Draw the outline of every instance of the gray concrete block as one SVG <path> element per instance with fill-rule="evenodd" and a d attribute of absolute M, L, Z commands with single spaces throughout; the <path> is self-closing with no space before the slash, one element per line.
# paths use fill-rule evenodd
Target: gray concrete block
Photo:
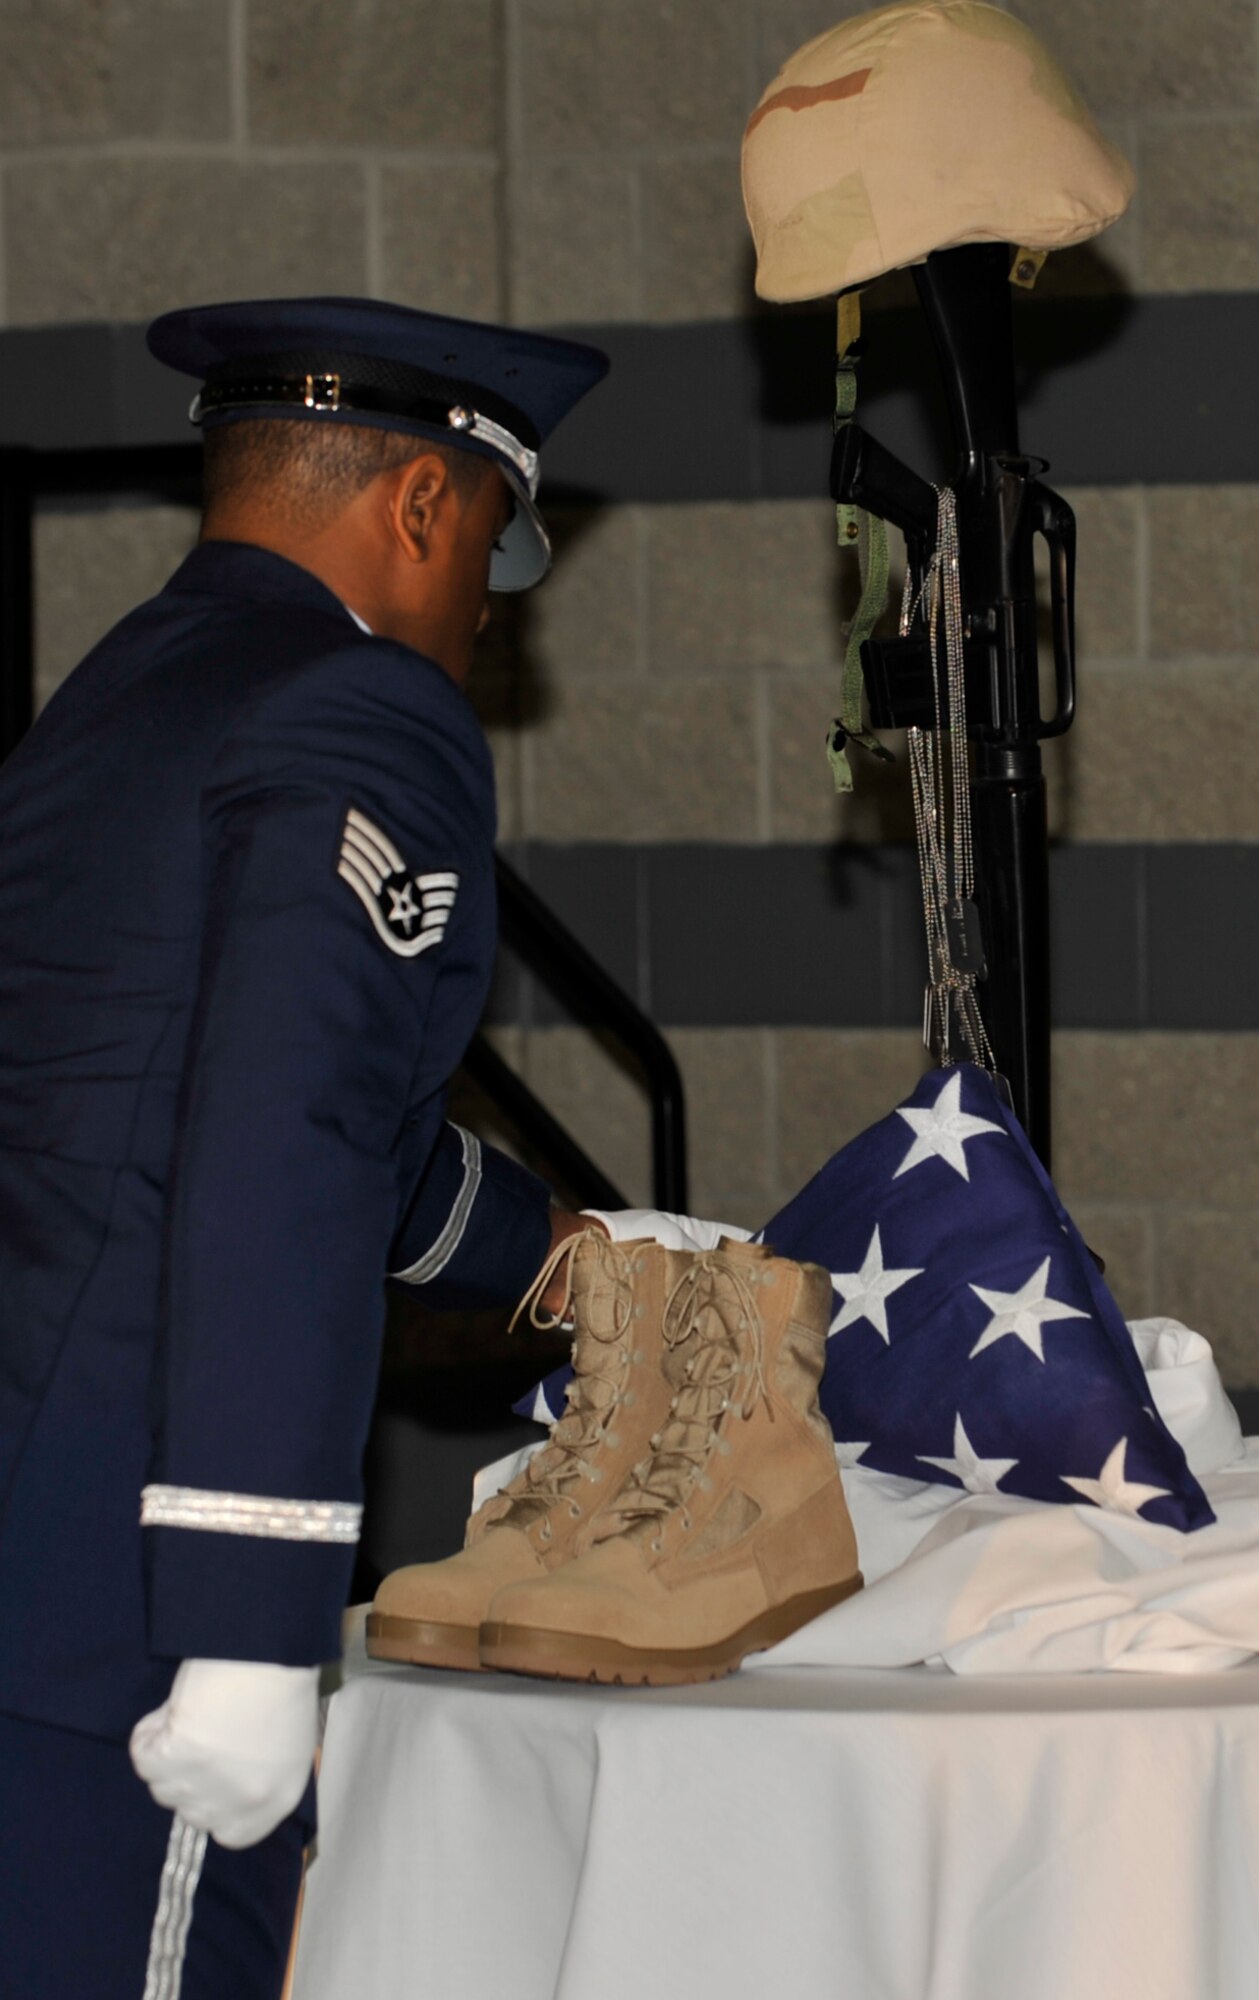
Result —
<path fill-rule="evenodd" d="M 913 841 L 914 835 L 912 803 L 903 732 L 886 732 L 883 740 L 895 755 L 895 763 L 880 763 L 857 748 L 849 753 L 855 781 L 851 794 L 837 796 L 824 749 L 828 730 L 841 705 L 841 656 L 838 652 L 830 672 L 778 674 L 764 677 L 771 829 L 774 840 Z"/>
<path fill-rule="evenodd" d="M 250 138 L 273 143 L 472 149 L 493 148 L 499 135 L 501 32 L 494 0 L 377 0 L 360 0 L 351 13 L 334 0 L 249 0 L 247 49 Z"/>
<path fill-rule="evenodd" d="M 228 159 L 138 157 L 64 160 L 11 167 L 5 174 L 4 211 L 8 312 L 11 322 L 26 325 L 97 318 L 136 319 L 206 299 L 362 292 L 366 286 L 363 177 L 355 166 L 328 163 L 244 164 Z"/>
<path fill-rule="evenodd" d="M 755 840 L 759 829 L 752 703 L 748 689 L 728 682 L 696 680 L 679 686 L 607 677 L 563 689 L 547 722 L 532 734 L 526 748 L 530 767 L 527 830 L 531 837 L 567 842 L 577 840 Z"/>
<path fill-rule="evenodd" d="M 742 206 L 737 152 L 713 158 L 663 155 L 642 166 L 643 315 L 650 323 L 731 318 L 748 312 L 754 303 L 754 253 Z"/>
<path fill-rule="evenodd" d="M 636 1067 L 611 1040 L 592 1035 L 582 1029 L 561 1026 L 528 1030 L 523 1036 L 522 1073 L 532 1089 L 634 1206 L 651 1206 L 651 1146 L 649 1101 Z"/>
<path fill-rule="evenodd" d="M 1141 495 L 1137 489 L 1102 487 L 1089 489 L 1072 488 L 1064 496 L 1075 511 L 1077 531 L 1076 600 L 1076 645 L 1085 674 L 1092 659 L 1134 657 L 1139 649 L 1137 552 Z"/>
<path fill-rule="evenodd" d="M 1139 1034 L 1061 1033 L 1054 1040 L 1055 1175 L 1065 1200 L 1181 1204 L 1190 1196 L 1201 1205 L 1250 1207 L 1259 1201 L 1259 1151 L 1255 1145 L 1254 1105 L 1259 1094 L 1259 1034 Z"/>
<path fill-rule="evenodd" d="M 779 1203 L 789 1200 L 838 1149 L 889 1112 L 911 1092 L 928 1063 L 919 1037 L 908 1031 L 842 1031 L 823 1029 L 782 1030 L 776 1039 L 778 1078 L 777 1125 Z"/>
<path fill-rule="evenodd" d="M 782 64 L 802 46 L 846 19 L 870 11 L 865 0 L 755 0 L 753 15 L 753 52 L 755 68 L 755 101 L 771 81 Z"/>
<path fill-rule="evenodd" d="M 513 314 L 524 324 L 545 326 L 569 322 L 638 321 L 642 310 L 640 208 L 635 168 L 623 159 L 562 156 L 530 158 L 513 178 L 511 253 Z"/>
<path fill-rule="evenodd" d="M 1246 841 L 1259 839 L 1259 791 L 1253 784 L 1253 746 L 1259 726 L 1259 678 L 1252 665 L 1199 663 L 1141 668 L 1097 666 L 1082 680 L 1077 720 L 1069 735 L 1045 746 L 1045 767 L 1050 780 L 1052 832 L 1073 841 Z"/>
<path fill-rule="evenodd" d="M 555 555 L 554 568 L 542 587 L 530 594 L 522 607 L 517 640 L 543 696 L 563 682 L 592 674 L 636 672 L 643 662 L 641 548 L 646 523 L 642 510 L 627 507 L 577 508 L 547 505 L 543 494 L 543 508 Z"/>
<path fill-rule="evenodd" d="M 659 0 L 531 0 L 520 12 L 520 80 L 524 139 L 527 153 L 585 151 L 602 154 L 625 148 L 647 149 L 672 143 L 727 145 L 740 134 L 749 111 L 744 11 L 721 0 L 689 0 L 685 9 Z"/>
<path fill-rule="evenodd" d="M 1212 1209 L 1195 1206 L 1162 1211 L 1156 1221 L 1157 1311 L 1177 1317 L 1210 1340 L 1225 1386 L 1244 1388 L 1259 1385 L 1259 1334 L 1256 1330 L 1254 1301 L 1259 1283 L 1259 1229 L 1254 1206 Z"/>
<path fill-rule="evenodd" d="M 500 219 L 500 171 L 495 160 L 417 160 L 412 164 L 389 164 L 380 168 L 380 291 L 402 306 L 415 306 L 424 312 L 446 312 L 467 320 L 501 320 L 505 310 Z"/>
<path fill-rule="evenodd" d="M 771 1089 L 772 1037 L 757 1030 L 728 1029 L 720 1032 L 678 1029 L 671 1032 L 668 1039 L 681 1068 L 685 1085 L 690 1149 L 690 1212 L 750 1229 L 761 1228 L 773 1210 Z"/>
<path fill-rule="evenodd" d="M 1259 289 L 1259 118 L 1227 116 L 1207 121 L 1162 121 L 1143 146 L 1144 276 L 1149 290 L 1161 292 L 1238 291 Z"/>
<path fill-rule="evenodd" d="M 766 667 L 801 668 L 842 659 L 844 609 L 855 580 L 836 547 L 834 509 L 824 498 L 817 501 L 734 503 L 656 508 L 646 517 L 650 652 L 653 670 L 681 673 Z"/>
<path fill-rule="evenodd" d="M 1073 1208 L 1072 1216 L 1090 1249 L 1102 1258 L 1105 1266 L 1104 1281 L 1127 1319 L 1151 1316 L 1170 1310 L 1159 1303 L 1154 1271 L 1154 1244 L 1157 1210 L 1088 1201 Z"/>
<path fill-rule="evenodd" d="M 385 297 L 400 304 L 456 316 L 495 320 L 503 316 L 499 169 L 493 160 L 420 161 L 382 165 L 378 182 L 381 289 Z"/>
<path fill-rule="evenodd" d="M 36 705 L 42 707 L 71 669 L 119 618 L 161 589 L 195 541 L 199 517 L 194 509 L 170 506 L 130 505 L 77 511 L 42 510 L 36 515 L 34 543 L 35 569 Z"/>
<path fill-rule="evenodd" d="M 1150 548 L 1149 577 L 1150 651 L 1162 659 L 1252 653 L 1259 630 L 1259 567 L 1252 556 L 1259 538 L 1259 489 L 1248 486 L 1195 486 L 1154 487 L 1146 495 Z"/>
<path fill-rule="evenodd" d="M 228 0 L 127 0 L 127 4 L 84 4 L 84 0 L 12 0 L 0 10 L 0 147 L 82 145 L 131 139 L 205 141 L 227 138 L 229 130 Z"/>

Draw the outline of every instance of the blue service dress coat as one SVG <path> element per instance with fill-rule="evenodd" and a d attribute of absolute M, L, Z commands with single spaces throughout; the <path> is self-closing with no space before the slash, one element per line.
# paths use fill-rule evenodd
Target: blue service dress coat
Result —
<path fill-rule="evenodd" d="M 469 701 L 437 665 L 397 643 L 365 634 L 313 575 L 252 545 L 202 543 L 158 596 L 123 620 L 68 679 L 0 775 L 0 1709 L 115 1738 L 165 1697 L 178 1660 L 201 1655 L 309 1664 L 334 1655 L 361 1512 L 360 1465 L 377 1376 L 386 1273 L 423 1286 L 437 1304 L 510 1298 L 530 1280 L 549 1245 L 548 1192 L 540 1181 L 444 1121 L 445 1090 L 484 1005 L 495 945 L 493 768 Z"/>

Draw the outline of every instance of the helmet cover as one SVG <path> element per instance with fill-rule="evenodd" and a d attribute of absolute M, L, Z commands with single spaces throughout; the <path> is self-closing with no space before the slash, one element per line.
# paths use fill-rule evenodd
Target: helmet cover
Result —
<path fill-rule="evenodd" d="M 763 94 L 744 133 L 742 164 L 744 202 L 757 253 L 756 293 L 782 303 L 826 296 L 964 243 L 1003 241 L 1043 252 L 1085 241 L 1122 215 L 1136 186 L 1132 168 L 1103 134 L 1062 68 L 1024 24 L 999 8 L 974 0 L 909 0 L 846 20 L 798 49 Z"/>

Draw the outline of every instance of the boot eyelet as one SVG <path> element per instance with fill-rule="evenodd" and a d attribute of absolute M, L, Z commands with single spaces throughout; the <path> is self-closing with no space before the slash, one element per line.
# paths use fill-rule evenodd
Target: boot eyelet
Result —
<path fill-rule="evenodd" d="M 591 1469 L 591 1479 L 592 1483 L 601 1483 L 604 1478 L 604 1472 L 602 1468 L 596 1467 Z"/>
<path fill-rule="evenodd" d="M 645 1317 L 646 1309 L 642 1303 L 634 1305 L 633 1313 L 634 1319 L 641 1319 Z"/>
<path fill-rule="evenodd" d="M 663 1553 L 663 1542 L 658 1539 L 652 1542 L 651 1546 L 654 1552 Z"/>
<path fill-rule="evenodd" d="M 580 1520 L 582 1515 L 582 1509 L 576 1504 L 570 1502 L 569 1509 L 570 1517 L 575 1520 Z"/>
<path fill-rule="evenodd" d="M 614 1449 L 618 1448 L 621 1442 L 620 1434 L 610 1431 L 606 1435 L 605 1442 L 609 1448 Z"/>

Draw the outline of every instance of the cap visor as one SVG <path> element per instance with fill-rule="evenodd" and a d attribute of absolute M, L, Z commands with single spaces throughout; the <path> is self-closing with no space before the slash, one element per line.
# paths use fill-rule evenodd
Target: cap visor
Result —
<path fill-rule="evenodd" d="M 552 564 L 552 551 L 545 525 L 523 481 L 503 459 L 495 454 L 494 459 L 517 504 L 512 519 L 502 534 L 491 561 L 489 587 L 494 592 L 517 592 L 531 588 L 546 576 Z"/>

